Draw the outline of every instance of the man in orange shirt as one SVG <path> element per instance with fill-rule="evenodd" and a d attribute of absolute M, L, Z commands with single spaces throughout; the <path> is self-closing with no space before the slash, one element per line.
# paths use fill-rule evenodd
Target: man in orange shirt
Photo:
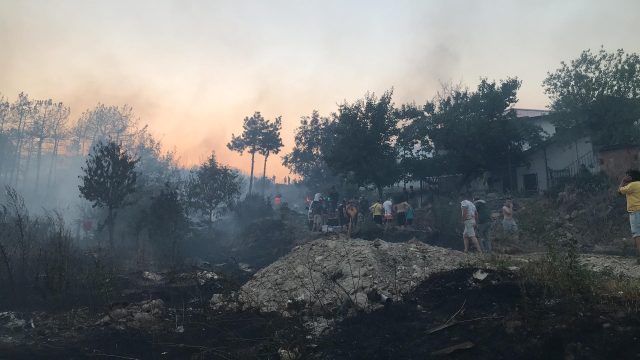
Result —
<path fill-rule="evenodd" d="M 631 232 L 638 252 L 640 255 L 640 171 L 630 169 L 627 171 L 620 184 L 619 191 L 622 194 L 626 195 L 627 209 L 629 215 Z M 640 257 L 638 261 L 640 264 Z"/>

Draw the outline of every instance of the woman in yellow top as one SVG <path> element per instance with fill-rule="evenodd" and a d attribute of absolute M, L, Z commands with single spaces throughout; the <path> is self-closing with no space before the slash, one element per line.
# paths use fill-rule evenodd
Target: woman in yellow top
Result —
<path fill-rule="evenodd" d="M 374 203 L 369 209 L 373 215 L 373 219 L 375 223 L 380 225 L 382 224 L 383 208 L 382 204 L 381 204 L 380 200 L 378 200 L 374 202 Z"/>
<path fill-rule="evenodd" d="M 638 252 L 640 255 L 640 171 L 629 169 L 620 184 L 619 191 L 622 194 L 626 195 L 627 209 L 629 215 L 631 232 Z M 638 259 L 638 260 L 640 264 L 640 259 Z"/>

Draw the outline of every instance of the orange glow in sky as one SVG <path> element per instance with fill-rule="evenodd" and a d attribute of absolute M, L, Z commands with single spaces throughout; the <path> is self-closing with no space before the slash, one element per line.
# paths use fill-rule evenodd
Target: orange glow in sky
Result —
<path fill-rule="evenodd" d="M 268 120 L 282 114 L 284 148 L 279 156 L 289 151 L 293 143 L 293 132 L 301 117 L 317 109 L 324 116 L 335 110 L 340 101 L 358 99 L 368 90 L 379 93 L 394 87 L 396 103 L 411 101 L 421 103 L 434 96 L 442 83 L 453 82 L 475 87 L 480 77 L 495 79 L 517 76 L 523 81 L 518 107 L 543 108 L 549 103 L 540 85 L 546 74 L 559 66 L 560 61 L 576 58 L 583 49 L 604 47 L 608 50 L 623 48 L 629 52 L 640 52 L 638 41 L 640 2 L 634 1 L 412 1 L 103 1 L 93 0 L 44 1 L 0 1 L 0 93 L 12 100 L 23 90 L 33 98 L 50 98 L 70 104 L 73 118 L 100 102 L 110 105 L 129 104 L 167 150 L 175 149 L 182 165 L 192 165 L 204 160 L 213 149 L 221 161 L 249 172 L 249 157 L 230 152 L 225 146 L 232 134 L 241 132 L 243 118 L 259 110 Z M 276 175 L 279 182 L 288 173 L 277 156 L 269 159 L 268 176 Z M 261 175 L 261 157 L 257 157 L 257 175 Z"/>

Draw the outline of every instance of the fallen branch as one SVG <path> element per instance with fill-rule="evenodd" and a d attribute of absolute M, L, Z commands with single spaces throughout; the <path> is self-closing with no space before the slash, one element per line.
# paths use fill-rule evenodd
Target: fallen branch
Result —
<path fill-rule="evenodd" d="M 449 322 L 428 330 L 427 334 L 432 334 L 439 331 L 447 328 L 452 326 L 464 323 L 477 321 L 484 320 L 499 319 L 504 317 L 502 316 L 489 316 L 487 317 L 481 317 L 470 319 L 458 321 Z"/>
<path fill-rule="evenodd" d="M 463 350 L 472 348 L 476 345 L 475 344 L 469 341 L 465 341 L 465 342 L 454 345 L 431 353 L 432 356 L 448 355 L 458 350 Z"/>
<path fill-rule="evenodd" d="M 132 360 L 139 360 L 141 359 L 131 357 L 115 355 L 111 354 L 101 353 L 96 353 L 94 354 L 90 354 L 90 356 L 99 356 L 115 358 L 121 359 Z"/>

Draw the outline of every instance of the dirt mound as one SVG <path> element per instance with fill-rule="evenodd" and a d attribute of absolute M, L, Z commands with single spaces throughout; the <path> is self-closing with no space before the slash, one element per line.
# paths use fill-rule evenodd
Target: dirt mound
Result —
<path fill-rule="evenodd" d="M 294 248 L 292 252 L 259 272 L 240 289 L 239 300 L 246 306 L 258 308 L 263 311 L 274 311 L 286 314 L 302 310 L 311 310 L 317 314 L 334 314 L 338 312 L 353 310 L 371 310 L 379 307 L 386 302 L 400 299 L 401 295 L 410 291 L 431 274 L 456 268 L 475 259 L 458 251 L 435 247 L 416 241 L 405 243 L 388 243 L 380 240 L 370 241 L 339 237 L 331 239 L 321 239 Z"/>

